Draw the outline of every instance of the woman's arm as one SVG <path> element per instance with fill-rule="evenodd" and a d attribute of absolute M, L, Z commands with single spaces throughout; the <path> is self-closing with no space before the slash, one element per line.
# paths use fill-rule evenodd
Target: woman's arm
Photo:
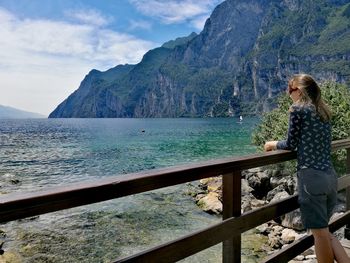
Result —
<path fill-rule="evenodd" d="M 295 151 L 299 145 L 301 129 L 301 123 L 302 121 L 300 109 L 296 108 L 292 108 L 292 110 L 290 113 L 289 120 L 288 135 L 286 140 L 282 140 L 277 142 L 276 145 L 276 149 L 289 150 Z"/>
<path fill-rule="evenodd" d="M 270 151 L 278 149 L 289 150 L 296 150 L 299 143 L 300 138 L 301 126 L 301 113 L 299 108 L 295 107 L 293 107 L 291 112 L 290 113 L 289 120 L 288 135 L 286 140 L 278 141 L 269 141 L 265 143 L 264 148 L 265 151 Z"/>

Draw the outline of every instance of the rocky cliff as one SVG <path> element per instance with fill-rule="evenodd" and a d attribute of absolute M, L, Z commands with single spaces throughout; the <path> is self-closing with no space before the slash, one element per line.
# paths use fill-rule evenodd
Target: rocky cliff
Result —
<path fill-rule="evenodd" d="M 319 81 L 330 79 L 344 83 L 350 83 L 350 3 L 346 0 L 227 0 L 217 6 L 207 21 L 201 34 L 195 34 L 166 43 L 162 46 L 146 53 L 138 65 L 120 65 L 105 72 L 93 70 L 85 77 L 79 88 L 55 109 L 48 117 L 183 117 L 226 116 L 238 114 L 252 114 L 268 110 L 274 106 L 274 97 L 285 90 L 286 80 L 294 73 L 305 72 L 314 75 Z"/>

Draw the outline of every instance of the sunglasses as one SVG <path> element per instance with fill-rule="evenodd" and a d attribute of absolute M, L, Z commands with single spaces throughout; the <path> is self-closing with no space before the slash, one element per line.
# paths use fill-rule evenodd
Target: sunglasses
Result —
<path fill-rule="evenodd" d="M 298 88 L 294 88 L 292 85 L 288 85 L 288 89 L 287 90 L 288 94 L 292 94 L 294 91 L 298 90 Z"/>

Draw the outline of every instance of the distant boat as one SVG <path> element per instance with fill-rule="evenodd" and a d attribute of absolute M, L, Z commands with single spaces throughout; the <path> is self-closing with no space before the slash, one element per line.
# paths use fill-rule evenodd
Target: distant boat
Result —
<path fill-rule="evenodd" d="M 243 118 L 240 114 L 239 119 L 239 121 L 242 122 L 243 120 Z"/>

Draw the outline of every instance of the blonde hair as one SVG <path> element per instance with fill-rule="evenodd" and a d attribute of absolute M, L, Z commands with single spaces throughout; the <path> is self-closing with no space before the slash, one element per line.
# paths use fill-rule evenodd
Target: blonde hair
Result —
<path fill-rule="evenodd" d="M 321 97 L 321 91 L 318 85 L 314 79 L 310 75 L 304 74 L 297 74 L 292 77 L 289 81 L 289 88 L 292 89 L 298 88 L 301 92 L 301 96 L 298 102 L 303 105 L 312 104 L 315 108 L 322 121 L 326 122 L 330 121 L 332 115 L 329 106 L 325 103 Z"/>

